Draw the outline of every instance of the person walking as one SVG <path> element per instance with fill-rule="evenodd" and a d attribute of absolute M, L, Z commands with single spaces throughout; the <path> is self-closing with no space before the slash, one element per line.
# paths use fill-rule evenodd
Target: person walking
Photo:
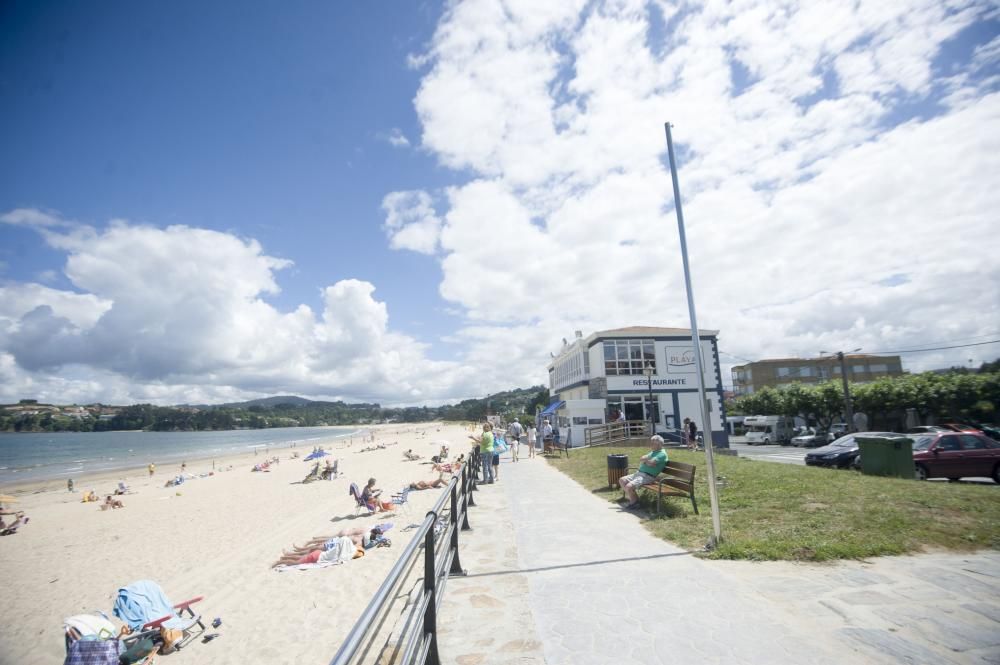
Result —
<path fill-rule="evenodd" d="M 155 468 L 155 464 L 151 462 L 148 466 L 148 472 L 150 477 L 154 476 Z"/>
<path fill-rule="evenodd" d="M 508 428 L 508 441 L 511 448 L 512 462 L 518 462 L 519 452 L 519 445 L 520 439 L 523 433 L 523 427 L 515 417 Z"/>
<path fill-rule="evenodd" d="M 492 426 L 488 421 L 482 425 L 482 433 L 478 438 L 474 435 L 469 435 L 472 440 L 478 442 L 481 460 L 481 464 L 484 484 L 494 484 L 493 471 L 494 437 L 492 431 Z"/>
<path fill-rule="evenodd" d="M 697 440 L 697 434 L 698 428 L 696 422 L 691 419 L 685 419 L 687 432 L 688 444 L 688 448 L 691 450 L 697 450 L 698 445 Z"/>
<path fill-rule="evenodd" d="M 535 457 L 536 452 L 535 448 L 536 444 L 536 428 L 533 424 L 527 428 L 527 442 L 529 449 L 529 458 Z"/>

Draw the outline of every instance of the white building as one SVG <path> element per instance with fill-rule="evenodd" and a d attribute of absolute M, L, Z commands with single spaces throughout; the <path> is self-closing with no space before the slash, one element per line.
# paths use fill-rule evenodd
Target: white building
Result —
<path fill-rule="evenodd" d="M 689 329 L 636 326 L 596 332 L 585 338 L 579 331 L 572 342 L 565 341 L 561 351 L 548 366 L 549 390 L 554 399 L 541 414 L 559 426 L 561 438 L 576 446 L 582 445 L 587 427 L 615 421 L 621 411 L 628 420 L 655 420 L 658 431 L 679 429 L 686 417 L 697 422 L 700 431 L 706 430 L 701 420 L 694 350 Z M 717 447 L 729 447 L 723 408 L 723 393 L 717 344 L 718 331 L 701 330 L 700 346 L 705 374 L 704 378 L 711 422 L 712 439 Z M 652 366 L 652 402 L 650 402 L 650 386 L 644 371 L 647 366 Z"/>

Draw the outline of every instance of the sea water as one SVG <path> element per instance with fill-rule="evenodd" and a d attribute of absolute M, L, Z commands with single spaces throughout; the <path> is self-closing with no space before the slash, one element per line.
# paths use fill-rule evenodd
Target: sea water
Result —
<path fill-rule="evenodd" d="M 357 427 L 302 427 L 246 430 L 192 432 L 151 432 L 141 431 L 37 433 L 0 434 L 0 485 L 66 478 L 146 466 L 152 462 L 167 471 L 185 461 L 235 455 L 243 453 L 301 446 L 332 445 L 333 441 L 359 433 Z"/>

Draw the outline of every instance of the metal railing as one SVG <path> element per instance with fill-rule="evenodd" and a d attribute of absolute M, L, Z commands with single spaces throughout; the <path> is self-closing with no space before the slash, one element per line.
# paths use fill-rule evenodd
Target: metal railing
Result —
<path fill-rule="evenodd" d="M 475 505 L 471 492 L 476 491 L 475 474 L 480 463 L 478 450 L 462 468 L 461 473 L 452 478 L 381 585 L 331 661 L 331 665 L 346 665 L 364 662 L 373 651 L 384 662 L 404 665 L 415 664 L 441 665 L 437 642 L 437 615 L 449 575 L 467 575 L 461 564 L 459 553 L 459 532 L 471 529 L 468 520 L 468 507 Z M 378 644 L 382 629 L 394 604 L 398 590 L 422 559 L 423 566 L 421 587 L 413 607 L 406 611 L 402 625 L 396 633 L 396 644 Z"/>

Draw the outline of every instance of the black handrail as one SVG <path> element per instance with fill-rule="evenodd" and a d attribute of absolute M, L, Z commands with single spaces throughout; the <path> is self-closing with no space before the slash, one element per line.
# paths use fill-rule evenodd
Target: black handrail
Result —
<path fill-rule="evenodd" d="M 396 591 L 416 563 L 419 549 L 423 547 L 424 566 L 422 590 L 415 611 L 408 615 L 400 631 L 401 640 L 396 647 L 397 654 L 402 647 L 403 657 L 397 660 L 394 653 L 391 662 L 406 665 L 413 663 L 440 665 L 436 636 L 438 609 L 443 598 L 445 586 L 449 575 L 465 575 L 459 556 L 459 531 L 471 530 L 468 520 L 468 507 L 475 505 L 471 492 L 475 490 L 475 473 L 481 463 L 478 451 L 473 451 L 468 463 L 463 465 L 461 473 L 452 478 L 415 533 L 413 538 L 389 573 L 331 661 L 331 665 L 348 665 L 371 648 L 370 640 L 374 638 L 392 604 Z M 447 525 L 438 528 L 447 501 Z M 419 628 L 414 620 L 419 620 Z"/>

